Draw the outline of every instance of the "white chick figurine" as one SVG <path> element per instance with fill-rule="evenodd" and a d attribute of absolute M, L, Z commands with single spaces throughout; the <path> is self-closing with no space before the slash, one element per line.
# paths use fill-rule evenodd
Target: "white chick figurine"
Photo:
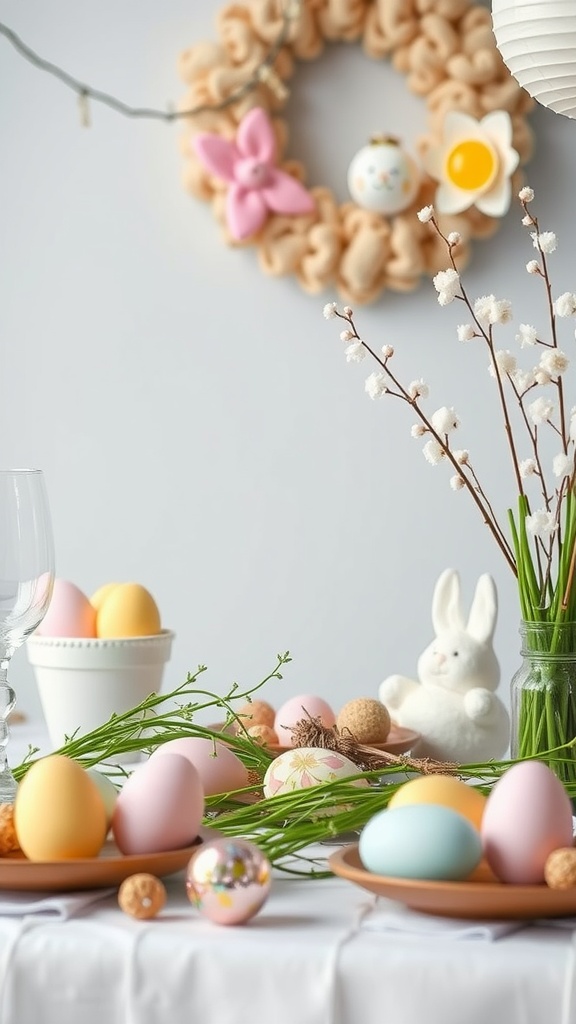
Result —
<path fill-rule="evenodd" d="M 399 725 L 418 732 L 422 737 L 412 749 L 413 756 L 461 763 L 501 759 L 509 744 L 510 723 L 507 709 L 495 693 L 500 679 L 500 668 L 492 644 L 497 618 L 497 593 L 492 577 L 485 573 L 478 580 L 470 613 L 466 623 L 461 607 L 459 578 L 456 571 L 447 568 L 439 577 L 433 594 L 432 621 L 436 636 L 417 661 L 419 683 L 400 675 L 391 675 L 379 685 L 379 698 Z"/>
<path fill-rule="evenodd" d="M 348 171 L 348 187 L 353 200 L 360 206 L 365 209 L 387 215 L 395 214 L 409 206 L 416 196 L 420 182 L 420 172 L 415 163 L 401 148 L 397 139 L 390 136 L 376 136 L 354 156 Z"/>

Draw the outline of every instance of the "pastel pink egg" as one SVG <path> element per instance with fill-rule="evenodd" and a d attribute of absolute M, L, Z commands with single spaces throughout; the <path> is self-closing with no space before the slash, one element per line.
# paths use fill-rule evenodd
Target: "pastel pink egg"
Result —
<path fill-rule="evenodd" d="M 570 800 L 562 784 L 546 764 L 535 759 L 517 763 L 505 771 L 489 794 L 482 819 L 481 836 L 485 857 L 494 873 L 502 882 L 514 884 L 539 884 L 544 882 L 544 867 L 548 855 L 557 848 L 572 846 L 572 808 Z"/>
<path fill-rule="evenodd" d="M 46 614 L 42 622 L 36 631 L 40 636 L 53 637 L 94 638 L 96 634 L 96 611 L 85 594 L 72 582 L 57 578 L 54 582 L 52 597 Z"/>
<path fill-rule="evenodd" d="M 296 696 L 286 701 L 276 712 L 274 728 L 281 746 L 289 747 L 294 745 L 291 729 L 300 721 L 309 717 L 313 719 L 320 718 L 322 725 L 328 728 L 334 727 L 336 720 L 336 716 L 333 710 L 325 700 L 315 695 L 306 694 Z"/>
<path fill-rule="evenodd" d="M 112 818 L 112 831 L 116 844 L 124 855 L 152 853 L 182 848 L 192 844 L 198 835 L 204 811 L 204 795 L 200 778 L 196 770 L 189 760 L 181 755 L 173 753 L 160 758 L 151 758 L 136 768 L 125 783 L 116 800 Z"/>
<path fill-rule="evenodd" d="M 152 754 L 151 760 L 167 755 L 177 754 L 186 757 L 196 769 L 200 777 L 205 795 L 209 796 L 243 788 L 249 785 L 248 770 L 240 759 L 226 744 L 203 737 L 182 737 L 162 743 Z"/>

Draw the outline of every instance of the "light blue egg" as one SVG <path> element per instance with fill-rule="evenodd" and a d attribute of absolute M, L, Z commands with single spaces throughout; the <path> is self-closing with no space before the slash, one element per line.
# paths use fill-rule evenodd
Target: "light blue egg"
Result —
<path fill-rule="evenodd" d="M 368 821 L 361 833 L 359 843 L 359 854 L 363 865 L 370 872 L 385 876 L 433 880 L 460 880 L 466 878 L 480 861 L 482 854 L 481 836 L 471 823 L 459 813 L 442 805 L 426 804 L 412 804 L 381 811 Z"/>

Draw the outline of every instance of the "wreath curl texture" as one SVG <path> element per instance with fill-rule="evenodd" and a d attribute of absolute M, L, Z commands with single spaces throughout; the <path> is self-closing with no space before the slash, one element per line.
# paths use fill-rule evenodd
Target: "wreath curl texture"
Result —
<path fill-rule="evenodd" d="M 436 183 L 424 174 L 416 197 L 411 206 L 388 219 L 348 201 L 340 205 L 328 187 L 310 187 L 316 206 L 314 213 L 296 216 L 271 214 L 258 234 L 240 243 L 231 237 L 225 223 L 225 183 L 211 176 L 195 154 L 190 137 L 199 132 L 212 132 L 232 140 L 244 115 L 255 106 L 263 107 L 272 121 L 278 152 L 278 166 L 304 182 L 305 166 L 286 158 L 288 127 L 282 116 L 288 94 L 262 75 L 242 97 L 222 107 L 265 62 L 285 23 L 282 0 L 247 0 L 224 7 L 217 16 L 218 42 L 199 43 L 181 54 L 178 70 L 188 89 L 181 109 L 207 108 L 187 119 L 187 131 L 181 142 L 185 161 L 184 186 L 192 195 L 210 203 L 228 244 L 256 246 L 260 268 L 268 275 L 294 275 L 304 291 L 313 295 L 334 287 L 344 301 L 354 304 L 372 303 L 387 288 L 401 293 L 413 290 L 424 275 L 433 275 L 446 264 L 445 248 L 435 232 L 417 220 L 416 211 L 434 202 Z M 467 0 L 303 0 L 298 16 L 290 25 L 273 65 L 276 82 L 287 83 L 296 72 L 298 62 L 318 59 L 329 42 L 360 43 L 370 59 L 390 59 L 394 68 L 405 76 L 408 89 L 425 100 L 428 117 L 427 134 L 413 143 L 421 154 L 440 141 L 445 114 L 456 109 L 478 119 L 495 110 L 507 111 L 512 121 L 512 144 L 524 165 L 533 152 L 533 134 L 526 117 L 535 103 L 508 72 L 497 49 L 488 10 Z M 438 217 L 443 232 L 459 231 L 458 264 L 461 269 L 469 260 L 472 240 L 490 237 L 499 227 L 499 218 L 487 216 L 473 206 L 463 212 Z M 516 171 L 512 185 L 521 185 L 521 171 Z"/>

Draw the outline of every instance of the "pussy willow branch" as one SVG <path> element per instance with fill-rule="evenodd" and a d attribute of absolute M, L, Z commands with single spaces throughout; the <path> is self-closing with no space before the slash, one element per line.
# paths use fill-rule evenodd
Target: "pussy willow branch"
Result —
<path fill-rule="evenodd" d="M 89 99 L 107 106 L 122 115 L 130 118 L 149 119 L 171 122 L 191 117 L 212 110 L 217 111 L 230 106 L 258 87 L 265 79 L 267 71 L 271 72 L 279 53 L 289 40 L 294 24 L 300 13 L 302 0 L 290 0 L 284 5 L 281 28 L 269 51 L 247 80 L 224 99 L 214 104 L 206 103 L 182 111 L 130 106 L 117 98 L 82 82 L 54 63 L 40 56 L 29 46 L 7 25 L 0 23 L 0 32 L 23 58 L 38 69 L 55 77 L 67 87 L 76 93 L 81 100 Z"/>
<path fill-rule="evenodd" d="M 444 454 L 450 461 L 457 474 L 463 481 L 465 486 L 482 515 L 483 519 L 490 530 L 514 574 L 516 574 L 516 565 L 509 546 L 497 521 L 491 513 L 488 502 L 484 502 L 484 493 L 482 489 L 473 485 L 452 453 L 448 441 L 439 434 L 418 403 L 405 389 L 388 366 L 388 356 L 383 361 L 378 355 L 359 335 L 352 316 L 335 310 L 336 316 L 348 323 L 354 337 L 381 367 L 397 389 L 396 392 L 389 391 L 390 395 L 404 401 L 413 408 L 416 414 L 426 429 L 441 447 Z"/>

